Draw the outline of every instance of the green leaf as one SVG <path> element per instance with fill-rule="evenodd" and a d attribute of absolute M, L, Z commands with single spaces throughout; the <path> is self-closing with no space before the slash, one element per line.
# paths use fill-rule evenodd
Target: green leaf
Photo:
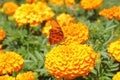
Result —
<path fill-rule="evenodd" d="M 33 61 L 34 59 L 34 62 L 38 62 L 37 61 L 36 57 L 31 53 L 29 51 L 28 54 Z"/>
<path fill-rule="evenodd" d="M 38 59 L 44 62 L 44 59 L 42 55 L 40 55 L 42 54 L 37 51 L 35 51 L 35 54 L 37 58 Z"/>

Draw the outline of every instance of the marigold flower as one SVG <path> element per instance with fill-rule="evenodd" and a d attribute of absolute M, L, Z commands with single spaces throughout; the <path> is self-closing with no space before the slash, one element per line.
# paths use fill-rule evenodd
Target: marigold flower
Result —
<path fill-rule="evenodd" d="M 4 52 L 1 51 L 3 51 L 2 46 L 2 44 L 0 44 L 0 54 Z"/>
<path fill-rule="evenodd" d="M 51 51 L 46 54 L 45 66 L 49 73 L 59 79 L 63 78 L 68 79 L 73 79 L 79 76 L 84 76 L 88 74 L 94 67 L 95 66 L 95 62 L 97 55 L 92 48 L 93 47 L 91 47 L 86 44 L 82 45 L 83 44 L 78 45 L 80 44 L 72 44 L 68 45 L 61 45 L 54 47 Z"/>
<path fill-rule="evenodd" d="M 0 80 L 15 80 L 15 78 L 11 76 L 5 75 L 4 76 L 0 76 Z"/>
<path fill-rule="evenodd" d="M 3 5 L 3 9 L 5 9 L 5 13 L 8 15 L 13 15 L 18 7 L 18 5 L 16 3 L 12 2 L 5 2 Z"/>
<path fill-rule="evenodd" d="M 120 72 L 118 72 L 113 76 L 112 80 L 120 80 Z"/>
<path fill-rule="evenodd" d="M 114 16 L 117 20 L 120 20 L 120 6 L 119 6 L 115 8 L 113 6 L 113 9 L 112 9 L 114 13 L 115 11 Z"/>
<path fill-rule="evenodd" d="M 0 75 L 7 74 L 12 74 L 13 72 L 21 70 L 22 66 L 24 62 L 24 61 L 22 57 L 23 56 L 21 56 L 15 52 L 9 51 L 5 53 L 0 55 Z"/>
<path fill-rule="evenodd" d="M 32 3 L 36 2 L 36 0 L 26 0 L 27 3 Z"/>
<path fill-rule="evenodd" d="M 97 8 L 101 6 L 103 2 L 103 0 L 81 0 L 80 3 L 81 7 L 86 10 L 92 10 Z"/>
<path fill-rule="evenodd" d="M 62 29 L 65 37 L 66 37 L 64 42 L 62 43 L 64 44 L 77 43 L 78 44 L 83 43 L 87 41 L 89 36 L 89 31 L 87 26 L 80 22 L 76 23 L 71 23 L 70 25 L 66 26 L 65 25 Z"/>
<path fill-rule="evenodd" d="M 44 34 L 48 39 L 49 37 L 49 30 L 53 27 L 51 25 L 51 21 L 49 21 L 51 20 L 47 21 L 45 25 L 42 29 L 42 34 Z"/>
<path fill-rule="evenodd" d="M 64 1 L 65 1 L 65 5 L 69 6 L 73 6 L 75 4 L 75 0 L 49 0 L 50 3 L 61 6 L 64 5 Z"/>
<path fill-rule="evenodd" d="M 118 61 L 120 62 L 120 46 L 119 48 L 120 43 L 120 39 L 117 40 L 112 42 L 111 42 L 108 47 L 108 53 L 112 56 Z"/>
<path fill-rule="evenodd" d="M 35 80 L 34 76 L 34 72 L 30 71 L 24 73 L 20 73 L 16 76 L 16 80 Z"/>
<path fill-rule="evenodd" d="M 120 6 L 113 6 L 112 8 L 104 9 L 99 12 L 99 16 L 100 15 L 106 18 L 111 19 L 116 18 L 114 19 L 120 20 L 120 14 L 119 16 L 120 12 Z"/>
<path fill-rule="evenodd" d="M 71 23 L 75 23 L 75 21 L 74 16 L 73 18 L 70 14 L 62 13 L 63 14 L 59 14 L 56 18 L 61 27 L 63 27 L 70 24 Z"/>
<path fill-rule="evenodd" d="M 43 21 L 51 19 L 54 15 L 54 14 L 51 8 L 46 5 L 46 3 L 42 2 L 37 2 L 39 3 L 34 4 L 36 3 L 31 4 L 27 4 L 26 2 L 26 4 L 22 4 L 16 11 L 14 15 L 14 18 L 18 25 L 20 26 L 30 24 L 31 27 L 36 26 L 37 26 L 43 22 Z"/>
<path fill-rule="evenodd" d="M 6 35 L 4 30 L 2 29 L 0 29 L 0 41 L 2 41 L 5 37 Z"/>

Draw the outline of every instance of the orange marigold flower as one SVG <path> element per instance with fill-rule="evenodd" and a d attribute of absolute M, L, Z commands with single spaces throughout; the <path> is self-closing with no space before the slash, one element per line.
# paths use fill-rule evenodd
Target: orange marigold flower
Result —
<path fill-rule="evenodd" d="M 0 41 L 4 39 L 6 35 L 3 29 L 0 29 Z"/>
<path fill-rule="evenodd" d="M 120 72 L 118 72 L 113 76 L 112 80 L 120 80 Z"/>
<path fill-rule="evenodd" d="M 3 53 L 2 44 L 0 44 L 0 54 Z"/>
<path fill-rule="evenodd" d="M 73 6 L 75 4 L 75 0 L 54 0 L 49 0 L 50 3 L 61 6 L 62 5 L 64 5 L 64 2 L 65 1 L 65 4 L 68 6 Z"/>
<path fill-rule="evenodd" d="M 114 13 L 115 11 L 114 16 L 117 20 L 120 20 L 120 6 L 116 7 L 115 10 L 113 7 L 112 11 L 113 10 Z"/>
<path fill-rule="evenodd" d="M 27 3 L 32 3 L 36 2 L 36 0 L 26 0 Z"/>
<path fill-rule="evenodd" d="M 100 15 L 106 18 L 111 19 L 113 18 L 114 12 L 108 9 L 103 9 L 103 10 L 99 12 L 99 16 Z"/>
<path fill-rule="evenodd" d="M 65 25 L 62 29 L 65 37 L 66 37 L 64 42 L 62 43 L 64 44 L 77 43 L 78 44 L 83 43 L 87 41 L 89 37 L 89 31 L 87 26 L 80 22 L 76 23 L 71 23 L 70 25 L 66 26 Z"/>
<path fill-rule="evenodd" d="M 3 5 L 3 9 L 5 9 L 5 13 L 8 15 L 13 15 L 18 7 L 18 5 L 16 3 L 12 2 L 5 2 Z"/>
<path fill-rule="evenodd" d="M 113 6 L 112 8 L 104 9 L 99 12 L 99 16 L 100 15 L 106 18 L 111 19 L 116 18 L 114 19 L 120 20 L 120 14 L 119 16 L 120 12 L 120 7 L 118 6 Z"/>
<path fill-rule="evenodd" d="M 83 44 L 78 45 L 80 44 L 71 44 L 69 45 L 61 45 L 54 47 L 51 51 L 46 54 L 45 66 L 49 73 L 59 79 L 63 78 L 68 79 L 73 79 L 79 76 L 84 76 L 88 74 L 94 67 L 95 66 L 95 62 L 97 55 L 98 54 L 94 52 L 93 48 L 87 45 L 88 44 L 81 45 Z"/>
<path fill-rule="evenodd" d="M 63 13 L 59 15 L 58 14 L 57 18 L 56 18 L 61 27 L 63 27 L 70 24 L 71 23 L 75 23 L 75 21 L 74 17 L 73 17 L 69 14 Z"/>
<path fill-rule="evenodd" d="M 101 6 L 103 2 L 103 0 L 81 0 L 80 3 L 81 7 L 86 10 L 92 10 L 97 8 Z"/>
<path fill-rule="evenodd" d="M 16 76 L 16 80 L 35 80 L 34 75 L 36 74 L 34 72 L 30 71 L 24 73 L 20 73 Z"/>
<path fill-rule="evenodd" d="M 46 5 L 46 3 L 42 2 L 37 2 L 39 3 L 34 4 L 36 3 L 30 4 L 22 4 L 16 11 L 14 15 L 14 18 L 15 20 L 19 26 L 30 24 L 31 27 L 36 26 L 37 26 L 43 22 L 43 21 L 51 19 L 54 15 L 54 14 L 51 8 Z"/>
<path fill-rule="evenodd" d="M 112 42 L 111 42 L 108 47 L 108 53 L 112 56 L 118 61 L 120 62 L 120 46 L 119 48 L 120 43 L 120 39 L 117 40 Z"/>
<path fill-rule="evenodd" d="M 11 76 L 5 75 L 4 76 L 0 76 L 0 80 L 15 80 L 15 78 Z"/>
<path fill-rule="evenodd" d="M 24 61 L 22 57 L 23 56 L 21 56 L 15 52 L 9 51 L 5 53 L 0 55 L 0 75 L 7 74 L 12 74 L 13 72 L 21 70 L 22 66 L 24 62 Z"/>

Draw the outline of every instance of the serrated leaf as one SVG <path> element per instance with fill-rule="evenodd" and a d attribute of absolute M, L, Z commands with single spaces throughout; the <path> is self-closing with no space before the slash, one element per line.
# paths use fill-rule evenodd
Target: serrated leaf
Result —
<path fill-rule="evenodd" d="M 25 63 L 32 63 L 34 61 L 30 60 L 24 60 Z"/>
<path fill-rule="evenodd" d="M 90 72 L 92 73 L 96 75 L 97 75 L 97 71 L 94 69 Z"/>
<path fill-rule="evenodd" d="M 112 68 L 119 67 L 119 64 L 117 63 L 114 64 L 110 66 Z"/>
<path fill-rule="evenodd" d="M 107 70 L 109 69 L 106 70 L 111 72 L 113 71 L 116 71 L 120 68 L 118 67 L 116 68 L 111 69 Z"/>
<path fill-rule="evenodd" d="M 107 76 L 111 77 L 115 74 L 111 73 L 108 73 L 104 75 Z"/>
<path fill-rule="evenodd" d="M 103 76 L 103 77 L 98 80 L 111 80 L 111 78 L 106 76 Z"/>
<path fill-rule="evenodd" d="M 44 61 L 43 56 L 37 51 L 35 51 L 35 54 L 38 59 L 42 61 Z"/>
<path fill-rule="evenodd" d="M 37 60 L 35 56 L 29 52 L 28 53 L 28 54 L 33 61 L 34 59 L 34 62 L 37 62 Z"/>

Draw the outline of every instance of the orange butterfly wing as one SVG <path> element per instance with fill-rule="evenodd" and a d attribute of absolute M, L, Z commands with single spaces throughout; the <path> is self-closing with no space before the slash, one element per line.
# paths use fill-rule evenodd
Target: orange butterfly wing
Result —
<path fill-rule="evenodd" d="M 49 36 L 49 43 L 52 44 L 57 44 L 63 41 L 64 37 L 64 35 L 60 26 L 56 20 L 51 20 L 52 29 L 50 29 L 49 33 L 50 31 Z"/>

